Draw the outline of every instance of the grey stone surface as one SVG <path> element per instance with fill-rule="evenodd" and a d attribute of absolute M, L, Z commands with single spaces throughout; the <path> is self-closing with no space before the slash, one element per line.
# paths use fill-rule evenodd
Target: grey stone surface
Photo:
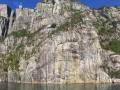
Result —
<path fill-rule="evenodd" d="M 8 18 L 9 17 L 11 12 L 11 8 L 9 7 L 5 4 L 0 4 L 0 16 L 2 16 Z"/>
<path fill-rule="evenodd" d="M 116 53 L 105 50 L 102 49 L 100 43 L 100 39 L 97 33 L 97 31 L 93 23 L 97 21 L 97 15 L 100 12 L 96 10 L 95 11 L 91 10 L 83 5 L 79 4 L 74 4 L 72 8 L 79 10 L 82 17 L 82 21 L 76 25 L 72 27 L 68 27 L 67 29 L 60 31 L 61 28 L 64 28 L 64 25 L 74 12 L 73 11 L 69 11 L 65 9 L 65 5 L 70 6 L 70 2 L 66 3 L 57 0 L 55 5 L 48 3 L 38 3 L 35 10 L 31 9 L 18 8 L 15 13 L 16 17 L 15 18 L 12 11 L 9 19 L 1 17 L 0 20 L 0 34 L 3 33 L 4 28 L 10 28 L 4 30 L 9 32 L 7 36 L 0 44 L 0 71 L 1 69 L 0 77 L 0 81 L 5 81 L 7 77 L 8 82 L 17 82 L 19 81 L 25 83 L 25 82 L 34 83 L 91 83 L 104 83 L 108 82 L 111 83 L 113 79 L 109 74 L 109 70 L 105 68 L 100 67 L 107 64 L 108 66 L 112 70 L 120 71 L 120 55 L 116 54 Z M 114 15 L 116 9 L 112 7 L 111 11 Z M 7 20 L 9 21 L 9 25 L 6 25 Z M 119 15 L 115 18 L 118 20 Z M 5 76 L 2 72 L 6 72 Z M 57 28 L 63 25 L 60 29 Z M 66 26 L 67 28 L 67 23 Z"/>
<path fill-rule="evenodd" d="M 4 17 L 0 16 L 0 37 L 3 37 L 1 36 L 5 37 L 8 31 L 8 26 L 9 22 L 8 19 L 7 19 Z"/>

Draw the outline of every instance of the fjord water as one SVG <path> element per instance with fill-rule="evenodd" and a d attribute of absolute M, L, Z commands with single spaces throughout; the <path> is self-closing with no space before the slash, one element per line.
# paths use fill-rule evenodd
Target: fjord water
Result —
<path fill-rule="evenodd" d="M 0 83 L 0 90 L 120 90 L 120 84 L 62 84 L 60 85 L 54 84 L 55 85 L 51 84 L 43 84 L 45 85 L 37 84 L 25 84 L 11 83 Z"/>

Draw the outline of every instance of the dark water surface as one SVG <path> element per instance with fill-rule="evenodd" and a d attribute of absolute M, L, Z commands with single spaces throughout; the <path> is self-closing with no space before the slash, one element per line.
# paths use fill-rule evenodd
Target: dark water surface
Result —
<path fill-rule="evenodd" d="M 0 83 L 0 90 L 120 90 L 120 84 L 95 84 L 97 85 L 93 84 L 70 84 L 64 85 L 66 84 L 60 85 L 54 85 L 50 84 L 46 85 L 36 84 L 24 84 L 10 83 Z"/>

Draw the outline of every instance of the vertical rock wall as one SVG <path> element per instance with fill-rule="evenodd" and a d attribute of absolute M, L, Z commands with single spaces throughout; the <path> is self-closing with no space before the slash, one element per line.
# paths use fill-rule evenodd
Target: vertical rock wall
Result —
<path fill-rule="evenodd" d="M 0 43 L 0 81 L 16 82 L 18 81 L 23 82 L 36 83 L 34 82 L 41 83 L 100 83 L 111 82 L 111 75 L 109 75 L 108 69 L 105 62 L 106 61 L 112 72 L 114 69 L 119 71 L 119 55 L 110 55 L 110 53 L 104 51 L 101 47 L 98 34 L 96 29 L 93 24 L 97 22 L 96 14 L 99 14 L 99 12 L 94 12 L 88 8 L 83 5 L 76 4 L 78 6 L 72 5 L 75 10 L 71 10 L 70 3 L 65 3 L 58 0 L 55 0 L 55 5 L 48 3 L 39 3 L 35 9 L 27 9 L 21 8 L 17 9 L 15 13 L 11 12 L 10 18 L 0 17 L 0 36 L 6 36 Z M 105 69 L 102 67 L 105 66 Z M 7 31 L 9 32 L 7 35 Z M 5 14 L 0 14 L 3 15 Z"/>

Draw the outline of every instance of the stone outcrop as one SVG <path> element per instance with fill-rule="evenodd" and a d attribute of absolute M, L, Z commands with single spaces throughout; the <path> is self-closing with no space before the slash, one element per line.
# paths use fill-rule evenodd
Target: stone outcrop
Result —
<path fill-rule="evenodd" d="M 6 4 L 0 4 L 0 16 L 6 17 L 6 18 L 10 17 L 11 10 L 10 6 L 9 8 Z"/>
<path fill-rule="evenodd" d="M 109 76 L 103 71 L 99 68 L 102 64 L 101 56 L 100 53 L 101 51 L 97 34 L 96 33 L 96 32 L 89 27 L 85 32 L 84 29 L 80 29 L 80 27 L 79 27 L 74 31 L 70 31 L 58 34 L 58 35 L 53 37 L 52 40 L 50 39 L 43 41 L 44 44 L 39 48 L 37 49 L 39 52 L 39 54 L 34 56 L 35 57 L 30 58 L 28 62 L 25 61 L 24 62 L 22 61 L 20 65 L 20 71 L 22 70 L 21 74 L 20 74 L 22 78 L 24 78 L 23 82 L 46 82 L 47 79 L 47 83 L 71 83 L 99 82 L 111 82 L 111 80 Z M 26 69 L 22 66 L 26 63 L 27 64 L 28 63 L 28 65 L 26 65 Z"/>
<path fill-rule="evenodd" d="M 7 33 L 9 28 L 9 22 L 10 20 L 9 19 L 11 16 L 11 8 L 9 7 L 5 4 L 0 4 L 0 37 L 5 37 Z M 13 23 L 13 22 L 10 23 L 11 25 L 10 26 L 13 25 L 11 23 Z"/>
<path fill-rule="evenodd" d="M 8 26 L 9 22 L 8 19 L 4 17 L 0 16 L 0 37 L 3 37 L 1 36 L 5 37 L 8 31 L 8 28 L 9 24 Z"/>
<path fill-rule="evenodd" d="M 101 21 L 108 20 L 105 15 L 103 16 L 104 10 L 92 10 L 85 6 L 75 2 L 69 3 L 71 2 L 61 2 L 58 0 L 56 0 L 54 5 L 50 3 L 38 3 L 35 9 L 18 8 L 15 13 L 11 12 L 10 18 L 1 17 L 0 22 L 1 32 L 0 32 L 2 36 L 6 36 L 3 38 L 1 38 L 0 47 L 0 81 L 16 82 L 20 82 L 25 83 L 25 82 L 32 83 L 110 83 L 113 81 L 117 81 L 120 77 L 119 73 L 120 69 L 120 55 L 117 53 L 106 49 L 101 46 L 106 44 L 106 42 L 100 42 L 107 37 L 109 37 L 108 34 L 104 35 L 98 32 L 101 27 Z M 113 38 L 119 38 L 119 22 L 118 24 L 116 33 L 113 34 L 118 35 Z M 112 23 L 113 21 L 107 22 L 109 27 L 115 27 Z M 117 9 L 112 8 L 110 12 L 114 14 Z M 119 15 L 114 18 L 114 20 L 118 20 Z M 111 16 L 109 20 L 113 20 Z M 2 28 L 7 28 L 5 30 Z M 6 32 L 7 33 L 3 33 L 3 31 Z M 110 35 L 113 36 L 115 35 Z"/>

